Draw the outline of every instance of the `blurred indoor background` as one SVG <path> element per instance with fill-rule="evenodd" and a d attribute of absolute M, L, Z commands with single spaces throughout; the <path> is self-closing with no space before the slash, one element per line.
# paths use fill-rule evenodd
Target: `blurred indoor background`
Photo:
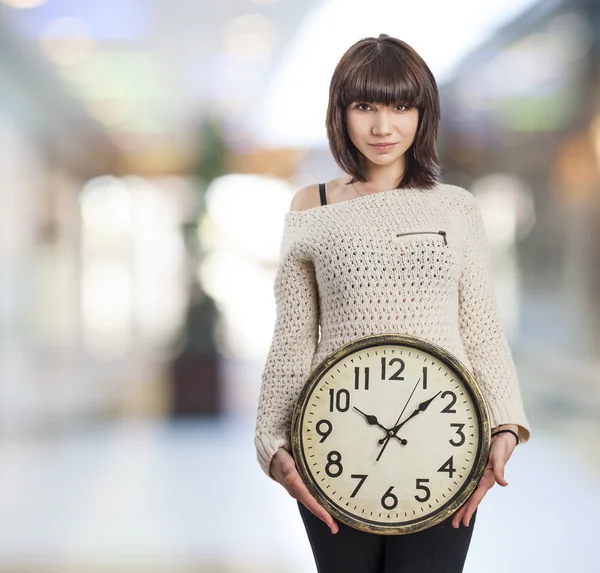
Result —
<path fill-rule="evenodd" d="M 275 323 L 273 284 L 283 217 L 295 189 L 340 175 L 329 151 L 324 126 L 329 79 L 342 53 L 358 39 L 384 32 L 407 41 L 425 58 L 438 80 L 443 104 L 439 148 L 444 167 L 442 181 L 467 187 L 480 201 L 492 250 L 496 292 L 519 373 L 526 410 L 533 426 L 532 441 L 516 450 L 506 469 L 508 488 L 494 487 L 481 504 L 466 573 L 600 572 L 595 531 L 600 504 L 600 0 L 420 0 L 221 0 L 0 0 L 0 571 L 82 573 L 308 573 L 316 570 L 295 501 L 261 472 L 253 450 L 254 426 L 261 372 Z"/>

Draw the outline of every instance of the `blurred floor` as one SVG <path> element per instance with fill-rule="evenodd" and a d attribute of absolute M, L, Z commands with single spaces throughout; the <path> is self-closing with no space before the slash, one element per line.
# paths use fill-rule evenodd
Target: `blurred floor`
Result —
<path fill-rule="evenodd" d="M 74 427 L 62 434 L 22 441 L 2 439 L 0 453 L 0 571 L 15 573 L 23 571 L 249 572 L 314 572 L 310 550 L 294 503 L 277 484 L 270 482 L 259 470 L 252 445 L 254 421 L 251 416 L 231 415 L 218 421 L 170 423 L 135 421 Z M 506 473 L 510 485 L 505 489 L 494 487 L 482 504 L 474 534 L 466 573 L 600 572 L 600 555 L 595 550 L 595 517 L 600 510 L 597 436 L 600 432 L 598 412 L 570 410 L 574 419 L 555 419 L 551 399 L 536 402 L 536 364 L 518 355 L 518 369 L 523 373 L 527 404 L 535 431 L 532 442 L 516 450 Z M 577 415 L 581 416 L 579 423 L 570 425 Z M 249 371 L 240 365 L 239 374 Z"/>
<path fill-rule="evenodd" d="M 227 415 L 220 420 L 168 422 L 128 419 L 121 421 L 65 424 L 38 437 L 0 439 L 0 572 L 29 572 L 244 573 L 306 573 L 315 571 L 309 545 L 294 500 L 261 473 L 254 454 L 254 407 L 261 364 L 225 362 Z M 534 431 L 532 441 L 516 450 L 506 470 L 508 488 L 494 487 L 481 504 L 465 573 L 546 573 L 570 571 L 593 573 L 600 571 L 600 555 L 595 549 L 595 518 L 600 512 L 600 392 L 597 362 L 570 363 L 563 355 L 549 354 L 531 342 L 544 338 L 524 320 L 524 332 L 530 334 L 514 351 L 528 414 Z M 536 316 L 535 304 L 527 303 L 528 316 Z"/>

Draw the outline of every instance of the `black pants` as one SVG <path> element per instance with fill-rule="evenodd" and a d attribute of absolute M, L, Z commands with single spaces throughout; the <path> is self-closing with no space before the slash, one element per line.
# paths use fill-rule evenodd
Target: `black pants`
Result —
<path fill-rule="evenodd" d="M 474 512 L 468 528 L 461 523 L 458 529 L 452 527 L 452 515 L 444 521 L 428 529 L 414 533 L 402 535 L 383 535 L 363 532 L 336 520 L 340 530 L 334 535 L 326 524 L 314 515 L 301 503 L 297 502 L 308 536 L 317 567 L 318 573 L 462 573 L 478 510 Z"/>

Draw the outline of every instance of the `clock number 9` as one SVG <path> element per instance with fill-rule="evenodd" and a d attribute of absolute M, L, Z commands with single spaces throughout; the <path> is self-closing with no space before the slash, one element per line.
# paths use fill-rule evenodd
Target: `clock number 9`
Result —
<path fill-rule="evenodd" d="M 381 499 L 381 503 L 384 508 L 388 510 L 391 510 L 397 507 L 398 503 L 398 498 L 392 493 L 391 493 L 394 486 L 390 486 L 390 487 Z M 387 498 L 392 501 L 386 503 Z"/>
<path fill-rule="evenodd" d="M 343 467 L 341 463 L 342 455 L 337 451 L 331 451 L 327 456 L 328 463 L 325 468 L 327 475 L 333 478 L 339 477 L 343 471 Z M 333 467 L 337 467 L 337 470 L 332 471 L 331 468 Z"/>
<path fill-rule="evenodd" d="M 318 442 L 320 443 L 324 442 L 327 437 L 332 433 L 333 427 L 330 421 L 325 419 L 321 419 L 316 425 L 316 432 L 323 438 Z M 325 432 L 321 429 L 323 425 L 326 426 Z"/>
<path fill-rule="evenodd" d="M 416 495 L 414 496 L 417 501 L 421 502 L 425 502 L 430 499 L 431 493 L 428 487 L 422 484 L 429 483 L 429 479 L 423 478 L 416 478 L 416 489 L 422 489 L 425 493 L 425 497 L 422 498 Z"/>
<path fill-rule="evenodd" d="M 330 412 L 334 412 L 334 396 L 335 398 L 335 407 L 338 411 L 342 412 L 346 412 L 349 408 L 350 402 L 350 395 L 347 389 L 341 389 L 336 392 L 332 389 L 329 390 L 330 402 Z"/>

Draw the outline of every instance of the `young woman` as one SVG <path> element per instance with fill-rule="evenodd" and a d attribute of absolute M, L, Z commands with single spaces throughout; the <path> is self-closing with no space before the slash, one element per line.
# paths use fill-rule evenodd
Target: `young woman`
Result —
<path fill-rule="evenodd" d="M 265 474 L 279 483 L 296 499 L 320 573 L 460 573 L 463 569 L 480 501 L 495 483 L 507 486 L 503 471 L 517 444 L 528 441 L 531 430 L 524 410 L 514 362 L 500 320 L 492 283 L 488 244 L 480 212 L 470 191 L 438 181 L 439 164 L 435 148 L 440 115 L 439 95 L 435 79 L 425 62 L 408 44 L 382 33 L 378 38 L 364 38 L 349 48 L 340 60 L 331 79 L 326 125 L 331 152 L 344 174 L 324 184 L 308 186 L 296 192 L 285 218 L 279 265 L 274 284 L 277 313 L 274 334 L 262 377 L 255 440 L 258 460 Z M 330 353 L 358 337 L 389 332 L 406 333 L 433 341 L 451 351 L 472 371 L 486 399 L 490 413 L 493 438 L 487 466 L 475 492 L 451 518 L 423 531 L 402 535 L 382 535 L 363 532 L 335 521 L 310 493 L 301 479 L 291 454 L 290 428 L 293 409 L 308 374 Z M 399 229 L 446 230 L 443 241 L 432 232 L 396 239 Z"/>

